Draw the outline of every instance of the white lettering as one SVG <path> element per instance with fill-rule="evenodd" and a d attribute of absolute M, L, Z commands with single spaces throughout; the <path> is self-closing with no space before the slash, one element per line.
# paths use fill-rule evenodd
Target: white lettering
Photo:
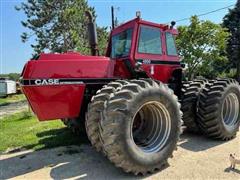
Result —
<path fill-rule="evenodd" d="M 60 84 L 59 79 L 45 79 L 39 80 L 41 79 L 36 79 L 35 82 L 36 85 L 53 85 Z"/>
<path fill-rule="evenodd" d="M 45 79 L 43 80 L 42 81 L 42 85 L 47 85 L 48 83 L 49 82 Z"/>
<path fill-rule="evenodd" d="M 35 82 L 36 85 L 41 85 L 41 80 L 40 79 L 36 79 Z"/>
<path fill-rule="evenodd" d="M 54 83 L 56 84 L 59 84 L 59 79 L 54 79 Z"/>

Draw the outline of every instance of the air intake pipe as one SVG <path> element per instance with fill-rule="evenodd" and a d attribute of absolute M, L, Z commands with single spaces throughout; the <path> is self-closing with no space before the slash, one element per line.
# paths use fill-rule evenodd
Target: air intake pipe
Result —
<path fill-rule="evenodd" d="M 88 28 L 88 32 L 89 44 L 91 49 L 91 53 L 94 57 L 95 56 L 99 55 L 97 45 L 98 44 L 97 35 L 96 24 L 90 11 L 86 11 L 85 13 L 88 18 L 88 25 L 87 23 Z"/>

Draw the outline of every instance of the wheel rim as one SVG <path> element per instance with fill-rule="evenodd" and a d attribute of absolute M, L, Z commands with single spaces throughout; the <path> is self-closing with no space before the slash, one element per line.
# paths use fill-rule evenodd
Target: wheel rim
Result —
<path fill-rule="evenodd" d="M 171 119 L 168 111 L 164 105 L 159 102 L 155 101 L 151 101 L 146 103 L 140 107 L 133 118 L 131 129 L 131 137 L 135 145 L 139 148 L 146 153 L 153 153 L 158 152 L 167 144 L 167 140 L 169 139 L 171 128 Z"/>
<path fill-rule="evenodd" d="M 237 123 L 239 114 L 239 101 L 237 95 L 233 93 L 231 93 L 227 95 L 224 101 L 222 109 L 222 118 L 225 125 L 230 127 L 231 126 L 235 125 Z"/>

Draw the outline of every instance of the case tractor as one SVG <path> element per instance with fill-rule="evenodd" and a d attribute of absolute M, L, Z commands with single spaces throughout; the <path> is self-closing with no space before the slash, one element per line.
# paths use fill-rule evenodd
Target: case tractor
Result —
<path fill-rule="evenodd" d="M 189 131 L 201 133 L 211 138 L 223 140 L 229 140 L 235 137 L 239 129 L 240 119 L 239 109 L 240 105 L 240 87 L 238 82 L 232 79 L 216 79 L 212 80 L 200 79 L 189 81 L 183 81 L 183 66 L 178 55 L 175 43 L 175 36 L 179 33 L 174 27 L 174 22 L 170 25 L 153 23 L 141 19 L 139 15 L 135 18 L 111 30 L 109 41 L 105 56 L 98 56 L 96 25 L 90 13 L 86 12 L 88 20 L 88 29 L 90 46 L 92 55 L 88 56 L 75 52 L 68 52 L 60 54 L 54 53 L 41 53 L 38 58 L 28 61 L 24 67 L 21 77 L 22 90 L 26 96 L 33 111 L 40 121 L 60 119 L 75 131 L 85 130 L 92 145 L 96 150 L 101 152 L 113 163 L 127 172 L 138 174 L 152 173 L 166 165 L 168 158 L 172 157 L 173 151 L 177 149 L 177 143 L 182 130 L 183 122 Z"/>

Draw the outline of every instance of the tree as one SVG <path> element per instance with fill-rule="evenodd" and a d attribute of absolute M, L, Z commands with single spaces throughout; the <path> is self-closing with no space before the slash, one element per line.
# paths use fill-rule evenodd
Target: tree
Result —
<path fill-rule="evenodd" d="M 187 75 L 188 79 L 192 79 L 198 75 L 203 76 L 208 78 L 212 78 L 217 76 L 224 70 L 223 68 L 228 62 L 225 51 L 226 45 L 226 39 L 228 38 L 228 34 L 225 29 L 221 27 L 221 26 L 210 21 L 200 21 L 196 16 L 192 16 L 190 22 L 190 26 L 178 26 L 179 34 L 176 40 L 180 55 L 183 59 L 183 61 L 187 66 Z"/>
<path fill-rule="evenodd" d="M 0 74 L 0 78 L 9 78 L 11 80 L 18 81 L 20 77 L 20 74 L 18 73 L 10 73 L 8 74 Z"/>
<path fill-rule="evenodd" d="M 105 55 L 106 50 L 109 38 L 109 34 L 107 30 L 107 27 L 97 27 L 97 31 L 98 43 L 99 54 L 101 55 Z"/>
<path fill-rule="evenodd" d="M 228 41 L 227 47 L 227 51 L 228 57 L 231 62 L 233 65 L 237 70 L 236 78 L 237 77 L 240 81 L 240 0 L 238 0 L 234 8 L 229 10 L 228 14 L 223 18 L 223 27 L 227 28 L 230 33 L 230 37 Z"/>
<path fill-rule="evenodd" d="M 35 37 L 35 44 L 31 45 L 36 55 L 43 51 L 58 52 L 65 52 L 69 50 L 75 50 L 79 51 L 84 54 L 89 54 L 90 52 L 88 42 L 87 23 L 87 19 L 85 15 L 85 11 L 87 10 L 91 11 L 94 17 L 96 18 L 95 12 L 94 8 L 88 6 L 86 0 L 49 0 L 45 1 L 39 0 L 28 0 L 27 2 L 23 2 L 19 7 L 16 7 L 17 10 L 21 10 L 25 13 L 27 17 L 26 21 L 21 21 L 22 25 L 31 31 L 25 32 L 21 35 L 22 42 L 26 42 L 31 38 Z M 97 26 L 100 48 L 100 53 L 103 54 L 103 43 L 106 47 L 108 33 L 105 27 L 101 28 Z"/>

